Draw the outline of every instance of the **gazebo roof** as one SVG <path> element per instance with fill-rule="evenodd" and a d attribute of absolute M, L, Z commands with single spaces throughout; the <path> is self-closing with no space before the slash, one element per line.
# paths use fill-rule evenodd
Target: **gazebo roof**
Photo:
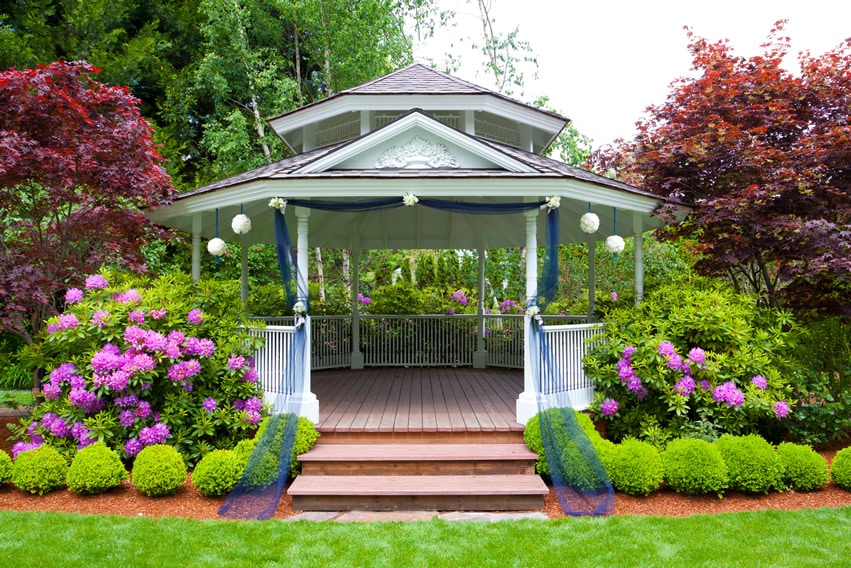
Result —
<path fill-rule="evenodd" d="M 485 204 L 544 200 L 548 196 L 561 196 L 561 218 L 560 243 L 604 239 L 615 232 L 627 236 L 664 225 L 653 213 L 663 201 L 654 194 L 528 151 L 456 128 L 425 110 L 409 108 L 404 114 L 359 136 L 311 150 L 177 196 L 172 204 L 147 212 L 152 221 L 209 238 L 216 236 L 218 212 L 218 237 L 237 241 L 228 221 L 242 209 L 252 220 L 253 230 L 242 238 L 248 243 L 273 242 L 273 211 L 268 205 L 270 198 L 354 201 L 375 198 L 399 198 L 409 193 L 417 196 Z M 309 235 L 310 245 L 334 248 L 489 248 L 525 245 L 525 221 L 522 215 L 481 215 L 452 213 L 416 206 L 356 213 L 310 210 Z M 413 66 L 340 94 L 394 92 L 405 88 L 417 91 L 446 88 L 494 97 L 494 93 L 421 66 Z M 579 218 L 590 208 L 601 218 L 600 231 L 590 237 L 579 230 Z M 400 79 L 413 75 L 423 77 L 424 84 L 415 88 Z M 336 104 L 333 97 L 309 107 Z M 542 112 L 526 106 L 524 112 L 538 117 Z M 544 214 L 540 214 L 538 235 L 543 236 Z M 289 220 L 294 214 L 291 206 L 286 213 Z M 557 115 L 542 113 L 552 120 Z"/>

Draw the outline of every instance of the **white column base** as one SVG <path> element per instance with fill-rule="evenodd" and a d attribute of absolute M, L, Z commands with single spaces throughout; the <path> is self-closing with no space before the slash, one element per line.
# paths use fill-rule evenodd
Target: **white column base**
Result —
<path fill-rule="evenodd" d="M 525 426 L 528 421 L 539 412 L 539 398 L 533 393 L 523 391 L 518 397 L 516 404 L 516 422 Z"/>
<path fill-rule="evenodd" d="M 360 370 L 364 369 L 364 356 L 362 352 L 355 352 L 351 354 L 350 361 L 350 368 L 353 370 Z"/>
<path fill-rule="evenodd" d="M 487 367 L 487 363 L 488 355 L 487 351 L 483 350 L 481 351 L 477 351 L 473 353 L 473 368 L 479 369 L 483 369 Z"/>

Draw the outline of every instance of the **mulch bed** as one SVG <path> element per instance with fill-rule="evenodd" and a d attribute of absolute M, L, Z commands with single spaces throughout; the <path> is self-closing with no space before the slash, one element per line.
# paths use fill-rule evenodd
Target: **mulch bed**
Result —
<path fill-rule="evenodd" d="M 99 496 L 81 496 L 68 491 L 60 490 L 40 496 L 23 492 L 9 483 L 0 488 L 0 510 L 69 512 L 87 514 L 103 514 L 127 516 L 178 517 L 198 519 L 216 519 L 218 509 L 224 499 L 205 498 L 192 485 L 189 478 L 173 496 L 151 498 L 141 495 L 129 481 Z M 646 497 L 633 497 L 620 493 L 616 494 L 614 515 L 651 515 L 680 516 L 774 509 L 791 510 L 795 509 L 851 506 L 851 492 L 842 490 L 830 482 L 824 489 L 803 493 L 789 491 L 757 496 L 728 491 L 721 500 L 714 495 L 685 496 L 663 488 Z M 6 422 L 17 422 L 17 417 L 0 417 L 0 448 L 10 454 L 14 442 L 7 439 Z M 545 499 L 544 511 L 551 519 L 564 516 L 552 489 Z M 286 518 L 299 512 L 292 509 L 291 499 L 284 494 L 273 518 Z M 842 445 L 820 452 L 831 462 L 836 452 Z"/>

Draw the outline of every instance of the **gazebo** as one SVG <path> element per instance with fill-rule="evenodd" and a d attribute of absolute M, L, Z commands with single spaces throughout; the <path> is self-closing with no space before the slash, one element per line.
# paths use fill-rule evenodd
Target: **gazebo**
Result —
<path fill-rule="evenodd" d="M 303 383 L 291 395 L 298 401 L 301 414 L 318 423 L 321 400 L 311 391 L 311 370 L 320 367 L 364 368 L 373 365 L 465 365 L 476 368 L 507 365 L 493 359 L 485 332 L 489 325 L 484 304 L 484 254 L 490 248 L 526 246 L 526 297 L 537 296 L 538 246 L 542 244 L 548 210 L 558 207 L 557 243 L 587 243 L 590 269 L 589 300 L 593 310 L 595 242 L 617 235 L 635 238 L 635 301 L 641 301 L 643 286 L 642 234 L 665 223 L 653 214 L 664 201 L 647 191 L 541 156 L 569 120 L 416 63 L 385 76 L 269 120 L 270 124 L 295 155 L 274 163 L 179 195 L 173 203 L 147 212 L 151 221 L 192 234 L 192 277 L 199 279 L 203 242 L 217 237 L 240 242 L 242 249 L 242 295 L 247 296 L 247 252 L 250 244 L 275 242 L 275 217 L 280 211 L 298 251 L 297 267 L 307 267 L 310 247 L 351 248 L 354 265 L 352 317 L 342 320 L 345 354 L 327 363 L 308 342 L 303 354 Z M 479 252 L 480 306 L 467 331 L 470 340 L 456 342 L 466 351 L 449 360 L 431 357 L 386 359 L 376 362 L 362 352 L 364 319 L 358 311 L 358 251 L 390 248 L 413 249 L 461 249 Z M 537 377 L 529 340 L 521 343 L 521 357 L 508 365 L 524 369 L 523 390 L 516 399 L 516 421 L 522 425 L 537 412 L 540 397 L 570 391 L 573 404 L 580 409 L 589 404 L 594 391 L 582 373 L 581 358 L 595 325 L 591 320 L 543 326 L 559 363 L 559 377 Z M 257 355 L 258 371 L 268 395 L 287 388 L 279 383 L 294 328 L 291 322 L 270 320 L 271 325 L 259 332 L 267 338 L 266 347 Z M 241 212 L 249 217 L 253 228 L 244 235 L 233 234 L 227 221 Z M 590 211 L 600 222 L 593 234 L 580 228 L 580 218 Z M 307 299 L 307 274 L 298 270 L 298 295 Z M 527 314 L 520 327 L 528 339 L 534 321 Z M 308 313 L 304 324 L 309 331 L 317 322 Z"/>

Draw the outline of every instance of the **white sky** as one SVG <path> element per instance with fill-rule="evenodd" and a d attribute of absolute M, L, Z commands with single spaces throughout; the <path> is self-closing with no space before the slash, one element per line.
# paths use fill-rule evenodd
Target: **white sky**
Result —
<path fill-rule="evenodd" d="M 634 125 L 648 105 L 664 103 L 672 81 L 689 73 L 691 63 L 684 26 L 690 26 L 696 34 L 712 42 L 727 38 L 736 54 L 747 57 L 758 54 L 775 20 L 788 19 L 784 35 L 791 37 L 791 54 L 807 49 L 816 56 L 834 48 L 851 35 L 851 0 L 582 0 L 578 2 L 555 0 L 493 0 L 492 15 L 497 33 L 506 34 L 519 25 L 519 39 L 529 42 L 538 61 L 538 78 L 533 80 L 531 70 L 527 70 L 523 99 L 529 101 L 540 95 L 549 95 L 552 106 L 571 119 L 579 131 L 591 137 L 596 147 L 619 137 L 632 138 Z M 416 52 L 414 56 L 431 58 L 440 66 L 446 50 L 461 58 L 463 66 L 455 75 L 493 89 L 490 79 L 482 70 L 483 55 L 470 47 L 471 41 L 480 41 L 481 29 L 476 0 L 440 0 L 440 4 L 457 12 L 457 28 L 431 40 Z M 790 70 L 797 69 L 797 55 L 786 59 Z"/>

